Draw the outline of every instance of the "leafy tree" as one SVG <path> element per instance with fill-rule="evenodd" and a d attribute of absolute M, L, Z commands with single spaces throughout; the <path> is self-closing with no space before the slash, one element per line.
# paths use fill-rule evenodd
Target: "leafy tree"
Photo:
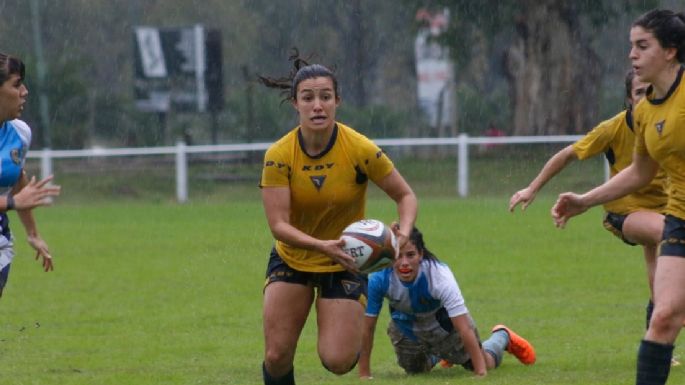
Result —
<path fill-rule="evenodd" d="M 447 7 L 451 12 L 452 21 L 449 30 L 439 41 L 450 47 L 458 67 L 458 79 L 479 92 L 486 98 L 493 98 L 493 88 L 488 78 L 504 75 L 509 87 L 511 118 L 510 133 L 518 135 L 571 134 L 585 131 L 598 120 L 599 87 L 606 61 L 615 59 L 602 57 L 593 46 L 598 34 L 606 31 L 620 15 L 648 9 L 656 5 L 657 1 L 625 0 L 620 2 L 607 0 L 603 1 L 527 0 L 514 1 L 484 0 L 476 2 L 467 0 L 438 0 L 429 2 L 410 2 L 417 8 L 428 5 L 432 7 Z M 492 57 L 496 53 L 502 60 L 494 66 L 484 57 Z"/>

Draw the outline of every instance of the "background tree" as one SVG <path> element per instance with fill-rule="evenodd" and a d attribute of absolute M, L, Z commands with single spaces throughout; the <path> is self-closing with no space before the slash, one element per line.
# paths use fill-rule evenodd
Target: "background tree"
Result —
<path fill-rule="evenodd" d="M 599 97 L 607 63 L 623 62 L 621 73 L 628 68 L 627 47 L 618 54 L 615 49 L 597 55 L 596 42 L 602 34 L 609 33 L 615 46 L 617 39 L 627 43 L 628 26 L 618 27 L 619 16 L 628 15 L 634 16 L 657 5 L 658 1 L 595 1 L 533 0 L 507 1 L 485 0 L 478 2 L 463 0 L 440 0 L 419 4 L 417 6 L 448 7 L 453 17 L 449 32 L 441 39 L 442 43 L 451 47 L 458 65 L 458 77 L 462 96 L 472 94 L 463 90 L 473 89 L 483 100 L 486 107 L 490 98 L 496 104 L 502 101 L 502 90 L 487 79 L 496 79 L 504 76 L 508 85 L 509 115 L 510 123 L 503 126 L 513 135 L 572 134 L 585 132 L 599 120 Z M 462 127 L 467 130 L 475 121 L 481 124 L 490 117 L 462 115 Z M 622 84 L 618 81 L 608 86 L 621 90 Z M 500 58 L 496 62 L 487 58 Z"/>

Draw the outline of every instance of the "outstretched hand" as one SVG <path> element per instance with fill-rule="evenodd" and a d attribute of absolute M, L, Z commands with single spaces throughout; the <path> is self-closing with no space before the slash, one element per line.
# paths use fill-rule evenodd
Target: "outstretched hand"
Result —
<path fill-rule="evenodd" d="M 51 197 L 59 196 L 62 187 L 54 185 L 49 185 L 54 176 L 50 175 L 44 179 L 37 181 L 35 176 L 32 176 L 29 181 L 20 191 L 13 195 L 15 207 L 16 210 L 31 209 L 35 207 L 48 205 L 52 203 Z"/>
<path fill-rule="evenodd" d="M 510 212 L 514 212 L 515 207 L 521 202 L 521 210 L 524 211 L 534 200 L 537 194 L 529 187 L 526 188 L 522 189 L 517 192 L 510 197 L 509 210 Z"/>
<path fill-rule="evenodd" d="M 589 208 L 583 203 L 581 195 L 573 193 L 561 193 L 559 196 L 555 204 L 551 210 L 551 214 L 555 223 L 558 228 L 564 228 L 569 219 L 586 211 Z"/>
<path fill-rule="evenodd" d="M 42 265 L 45 272 L 51 271 L 54 269 L 53 266 L 52 256 L 50 255 L 47 244 L 40 236 L 36 235 L 34 236 L 28 236 L 27 239 L 28 242 L 36 252 L 35 260 L 37 260 L 42 257 Z"/>

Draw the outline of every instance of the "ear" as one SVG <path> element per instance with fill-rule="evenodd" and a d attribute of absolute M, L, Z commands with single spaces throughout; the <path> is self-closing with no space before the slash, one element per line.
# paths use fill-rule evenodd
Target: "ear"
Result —
<path fill-rule="evenodd" d="M 290 102 L 294 109 L 298 112 L 299 112 L 297 104 L 297 102 L 296 98 L 292 98 L 294 99 L 290 99 Z"/>
<path fill-rule="evenodd" d="M 677 57 L 678 49 L 675 47 L 669 47 L 664 49 L 665 51 L 667 61 L 676 61 L 677 63 L 676 55 Z"/>
<path fill-rule="evenodd" d="M 337 95 L 336 96 L 336 107 L 340 107 L 339 106 L 341 102 L 341 97 Z"/>

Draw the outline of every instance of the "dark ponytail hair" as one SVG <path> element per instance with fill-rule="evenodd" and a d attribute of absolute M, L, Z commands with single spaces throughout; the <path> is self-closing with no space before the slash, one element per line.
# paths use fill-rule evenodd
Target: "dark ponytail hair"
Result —
<path fill-rule="evenodd" d="M 423 254 L 423 259 L 428 260 L 429 262 L 436 263 L 440 260 L 429 250 L 427 248 L 423 239 L 423 235 L 418 228 L 414 227 L 409 237 L 409 241 L 413 243 L 416 248 L 418 252 Z"/>
<path fill-rule="evenodd" d="M 19 75 L 20 78 L 23 82 L 25 74 L 25 66 L 23 62 L 19 59 L 10 55 L 5 54 L 0 52 L 0 85 L 7 81 L 11 75 L 15 74 Z"/>
<path fill-rule="evenodd" d="M 626 97 L 629 99 L 633 98 L 632 97 L 632 83 L 635 76 L 634 70 L 632 69 L 631 69 L 626 72 L 625 79 L 624 78 L 625 83 Z"/>
<path fill-rule="evenodd" d="M 677 51 L 676 57 L 679 63 L 685 63 L 685 16 L 682 12 L 677 13 L 670 10 L 664 10 L 656 9 L 643 14 L 634 21 L 633 26 L 639 26 L 651 32 L 659 42 L 663 48 L 675 48 Z"/>
<path fill-rule="evenodd" d="M 274 78 L 262 76 L 258 76 L 261 83 L 270 88 L 281 89 L 285 101 L 291 100 L 292 101 L 296 100 L 297 90 L 298 85 L 304 80 L 320 77 L 327 77 L 332 80 L 336 98 L 339 97 L 339 91 L 337 79 L 332 70 L 320 64 L 309 64 L 307 59 L 300 58 L 298 49 L 293 47 L 293 52 L 289 58 L 293 63 L 293 69 L 287 77 Z"/>

